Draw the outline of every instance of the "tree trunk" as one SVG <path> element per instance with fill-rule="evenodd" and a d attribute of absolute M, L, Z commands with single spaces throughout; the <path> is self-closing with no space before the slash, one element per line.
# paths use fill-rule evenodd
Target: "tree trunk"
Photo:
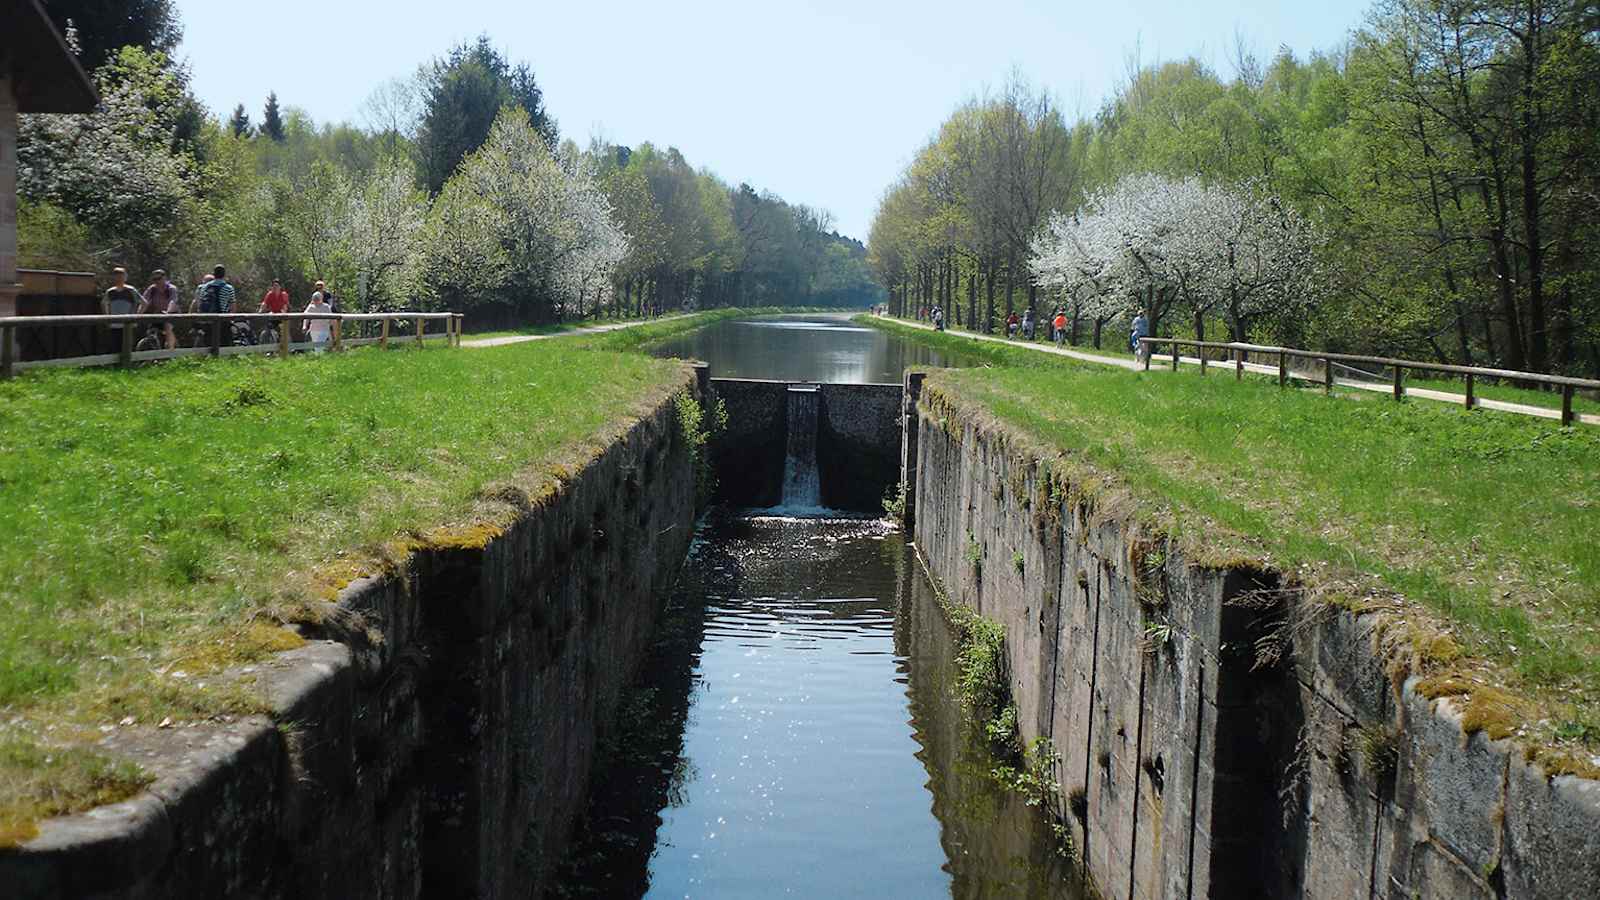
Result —
<path fill-rule="evenodd" d="M 990 333 L 994 332 L 995 306 L 995 279 L 994 267 L 991 262 L 988 268 L 988 276 L 985 281 L 987 317 L 986 326 L 986 331 Z M 1008 319 L 1011 311 L 1007 309 Z"/>
<path fill-rule="evenodd" d="M 1548 336 L 1546 329 L 1544 286 L 1544 253 L 1541 244 L 1541 203 L 1537 167 L 1538 125 L 1535 118 L 1540 100 L 1535 94 L 1536 71 L 1543 58 L 1538 14 L 1534 4 L 1527 4 L 1526 38 L 1523 49 L 1522 100 L 1518 132 L 1521 146 L 1521 180 L 1530 321 L 1530 364 L 1535 371 L 1548 372 Z"/>
<path fill-rule="evenodd" d="M 973 330 L 992 331 L 992 327 L 987 326 L 981 329 L 976 327 L 977 317 L 977 274 L 975 269 L 968 272 L 967 288 L 969 311 L 969 322 L 973 323 Z"/>
<path fill-rule="evenodd" d="M 1016 255 L 1015 248 L 1010 248 L 1008 252 L 1006 266 L 1004 308 L 1006 317 L 1008 321 L 1014 310 L 1014 277 L 1016 265 Z M 991 302 L 991 320 L 993 317 L 993 306 Z"/>

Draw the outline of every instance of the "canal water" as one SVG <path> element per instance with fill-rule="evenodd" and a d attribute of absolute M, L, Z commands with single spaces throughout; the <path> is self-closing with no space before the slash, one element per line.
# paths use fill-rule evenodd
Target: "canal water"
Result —
<path fill-rule="evenodd" d="M 942 367 L 959 364 L 928 348 L 849 321 L 844 315 L 797 315 L 743 320 L 724 320 L 659 345 L 653 351 L 659 356 L 698 359 L 709 363 L 714 377 L 749 378 L 830 383 L 900 383 L 904 369 L 914 366 Z"/>
<path fill-rule="evenodd" d="M 1041 817 L 991 775 L 998 762 L 952 690 L 956 676 L 954 641 L 910 546 L 897 529 L 873 518 L 798 518 L 748 510 L 712 510 L 703 520 L 640 684 L 624 699 L 620 727 L 607 744 L 586 822 L 553 896 L 741 898 L 769 896 L 907 898 L 1075 898 L 1083 896 Z M 884 365 L 939 364 L 926 352 L 873 331 L 864 337 L 847 323 L 790 319 L 777 327 L 731 321 L 688 354 L 709 361 L 715 375 L 730 374 L 718 347 L 732 354 L 745 377 L 815 378 L 824 370 L 854 381 L 899 381 Z M 728 336 L 759 335 L 760 353 Z"/>

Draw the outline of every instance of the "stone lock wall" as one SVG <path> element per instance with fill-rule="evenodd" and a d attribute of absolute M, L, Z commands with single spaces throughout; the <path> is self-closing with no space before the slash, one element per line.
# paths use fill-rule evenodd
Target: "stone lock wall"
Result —
<path fill-rule="evenodd" d="M 921 381 L 908 384 L 906 430 L 915 544 L 928 569 L 949 597 L 1005 624 L 1009 680 L 1024 738 L 1049 737 L 1059 757 L 1060 800 L 1088 874 L 1103 896 L 1137 898 L 1249 897 L 1600 898 L 1600 784 L 1569 776 L 1549 778 L 1511 745 L 1464 732 L 1452 703 L 1418 695 L 1414 679 L 1396 686 L 1385 672 L 1371 617 L 1327 609 L 1305 616 L 1276 593 L 1275 572 L 1190 561 L 1173 543 L 1149 535 L 1087 489 L 1048 477 L 1047 453 Z M 1271 632 L 1284 641 L 1277 659 L 1262 658 L 1257 643 Z M 1384 754 L 1361 753 L 1361 736 L 1387 734 Z"/>
<path fill-rule="evenodd" d="M 436 540 L 391 574 L 354 581 L 307 644 L 240 673 L 258 680 L 276 714 L 221 725 L 176 729 L 131 729 L 111 750 L 133 757 L 158 778 L 148 791 L 122 804 L 42 823 L 40 836 L 15 853 L 0 853 L 0 897 L 23 898 L 339 897 L 362 898 L 538 896 L 584 802 L 596 735 L 648 645 L 661 600 L 689 545 L 696 512 L 692 463 L 670 399 L 633 425 L 545 499 L 527 503 L 510 524 L 497 532 Z"/>

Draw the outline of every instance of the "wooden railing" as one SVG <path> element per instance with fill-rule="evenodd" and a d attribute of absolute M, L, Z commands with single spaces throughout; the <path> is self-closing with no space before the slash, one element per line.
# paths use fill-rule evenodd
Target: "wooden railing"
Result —
<path fill-rule="evenodd" d="M 463 314 L 446 312 L 403 312 L 350 314 L 302 313 L 255 313 L 141 314 L 76 316 L 27 316 L 0 318 L 0 378 L 9 378 L 21 370 L 49 367 L 131 366 L 138 363 L 198 355 L 221 356 L 272 352 L 285 357 L 295 351 L 315 348 L 313 341 L 292 341 L 293 323 L 321 320 L 331 321 L 329 349 L 337 351 L 349 347 L 375 344 L 387 347 L 392 341 L 411 341 L 420 347 L 427 340 L 443 340 L 450 346 L 459 346 Z M 116 352 L 24 361 L 17 358 L 18 333 L 31 328 L 103 328 L 117 346 Z M 138 334 L 172 324 L 175 333 L 182 328 L 197 336 L 194 346 L 137 351 Z M 231 331 L 235 322 L 249 323 L 253 340 L 258 324 L 276 326 L 275 341 L 233 346 Z M 345 323 L 378 322 L 377 334 L 357 337 L 346 333 Z M 412 335 L 391 335 L 396 323 L 415 323 Z M 426 334 L 427 322 L 443 322 L 443 329 L 435 334 Z"/>
<path fill-rule="evenodd" d="M 1322 362 L 1322 384 L 1330 394 L 1336 382 L 1333 364 L 1366 365 L 1393 369 L 1393 396 L 1397 401 L 1405 398 L 1405 373 L 1410 370 L 1443 373 L 1464 376 L 1465 406 L 1470 409 L 1477 405 L 1474 379 L 1483 378 L 1550 385 L 1559 389 L 1561 394 L 1560 422 L 1569 426 L 1575 419 L 1573 404 L 1575 392 L 1578 388 L 1600 390 L 1600 381 L 1564 376 L 1491 368 L 1434 363 L 1379 357 L 1304 350 L 1233 342 L 1210 342 L 1171 338 L 1144 337 L 1139 340 L 1151 351 L 1160 344 L 1172 347 L 1171 368 L 1177 370 L 1180 359 L 1179 347 L 1196 347 L 1201 375 L 1205 374 L 1208 362 L 1205 350 L 1217 349 L 1231 352 L 1236 378 L 1241 378 L 1246 367 L 1245 354 L 1250 353 L 1276 357 L 1279 386 L 1285 386 L 1291 377 L 1313 380 L 1302 375 L 1291 375 L 1288 365 L 1290 358 Z M 1147 351 L 1143 364 L 1147 371 L 1151 366 L 1151 354 Z"/>

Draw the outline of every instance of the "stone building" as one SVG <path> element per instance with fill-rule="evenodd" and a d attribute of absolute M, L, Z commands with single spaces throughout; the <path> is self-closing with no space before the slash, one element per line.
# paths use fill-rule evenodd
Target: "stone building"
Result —
<path fill-rule="evenodd" d="M 18 266 L 17 215 L 18 117 L 20 113 L 80 113 L 93 111 L 97 98 L 90 79 L 46 13 L 40 0 L 0 0 L 0 318 L 16 315 L 16 300 L 21 288 Z"/>

